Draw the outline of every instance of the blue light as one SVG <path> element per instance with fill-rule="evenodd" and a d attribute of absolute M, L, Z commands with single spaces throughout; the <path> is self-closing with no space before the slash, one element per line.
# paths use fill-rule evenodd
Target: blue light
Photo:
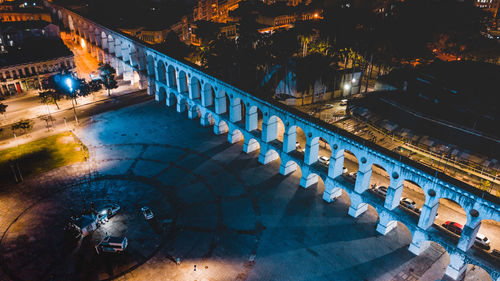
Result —
<path fill-rule="evenodd" d="M 72 86 L 72 79 L 70 78 L 66 78 L 65 83 L 68 87 L 71 93 L 73 91 Z"/>

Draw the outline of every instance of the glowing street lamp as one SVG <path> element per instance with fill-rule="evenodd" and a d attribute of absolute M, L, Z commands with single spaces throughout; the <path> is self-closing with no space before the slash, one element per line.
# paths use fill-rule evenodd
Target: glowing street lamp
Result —
<path fill-rule="evenodd" d="M 71 94 L 73 91 L 73 86 L 72 88 L 73 83 L 72 79 L 68 77 L 68 78 L 65 79 L 65 84 L 67 85 L 70 92 Z"/>
<path fill-rule="evenodd" d="M 344 90 L 348 91 L 349 89 L 350 91 L 351 85 L 349 83 L 345 83 L 344 86 Z"/>

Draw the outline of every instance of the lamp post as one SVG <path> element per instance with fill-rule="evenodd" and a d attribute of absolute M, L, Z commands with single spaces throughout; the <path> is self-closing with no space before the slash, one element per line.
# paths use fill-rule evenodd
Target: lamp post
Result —
<path fill-rule="evenodd" d="M 73 92 L 74 94 L 73 87 L 73 79 L 70 77 L 69 77 L 65 79 L 65 83 L 68 87 L 68 88 L 71 98 L 74 114 L 75 120 L 77 125 L 79 125 L 78 119 L 77 116 L 74 102 L 73 97 Z"/>

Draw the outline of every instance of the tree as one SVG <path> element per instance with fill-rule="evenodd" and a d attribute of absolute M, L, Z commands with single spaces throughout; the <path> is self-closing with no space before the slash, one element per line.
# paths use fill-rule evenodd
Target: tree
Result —
<path fill-rule="evenodd" d="M 32 129 L 33 127 L 33 123 L 31 120 L 27 119 L 24 119 L 12 124 L 11 128 L 14 133 L 15 133 L 20 130 L 22 134 L 23 133 L 26 133 Z"/>
<path fill-rule="evenodd" d="M 115 77 L 116 71 L 110 64 L 106 63 L 106 64 L 102 65 L 98 68 L 103 86 L 108 90 L 108 96 L 110 96 L 110 90 L 118 88 L 117 82 Z"/>
<path fill-rule="evenodd" d="M 6 108 L 9 106 L 2 103 L 0 103 L 0 114 L 4 115 L 5 118 Z"/>
<path fill-rule="evenodd" d="M 167 35 L 163 44 L 166 53 L 170 56 L 174 58 L 185 58 L 189 53 L 189 47 L 181 41 L 180 40 L 178 36 L 174 31 L 170 31 Z"/>
<path fill-rule="evenodd" d="M 48 108 L 48 104 L 55 104 L 58 110 L 60 108 L 57 102 L 58 101 L 63 97 L 61 94 L 53 89 L 49 89 L 47 90 L 39 91 L 39 96 L 40 102 L 47 105 Z"/>

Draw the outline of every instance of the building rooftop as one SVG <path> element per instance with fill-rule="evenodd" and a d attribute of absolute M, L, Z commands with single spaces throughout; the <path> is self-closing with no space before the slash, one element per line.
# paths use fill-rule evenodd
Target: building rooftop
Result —
<path fill-rule="evenodd" d="M 31 38 L 25 40 L 20 46 L 10 49 L 7 54 L 0 55 L 0 67 L 4 67 L 12 65 L 41 61 L 59 58 L 59 57 L 72 56 L 73 54 L 67 46 L 63 43 L 61 39 L 37 38 Z"/>
<path fill-rule="evenodd" d="M 0 23 L 0 28 L 4 29 L 10 27 L 17 29 L 32 29 L 43 28 L 52 23 L 46 21 L 40 20 L 34 20 L 32 21 L 20 21 L 4 22 Z"/>

